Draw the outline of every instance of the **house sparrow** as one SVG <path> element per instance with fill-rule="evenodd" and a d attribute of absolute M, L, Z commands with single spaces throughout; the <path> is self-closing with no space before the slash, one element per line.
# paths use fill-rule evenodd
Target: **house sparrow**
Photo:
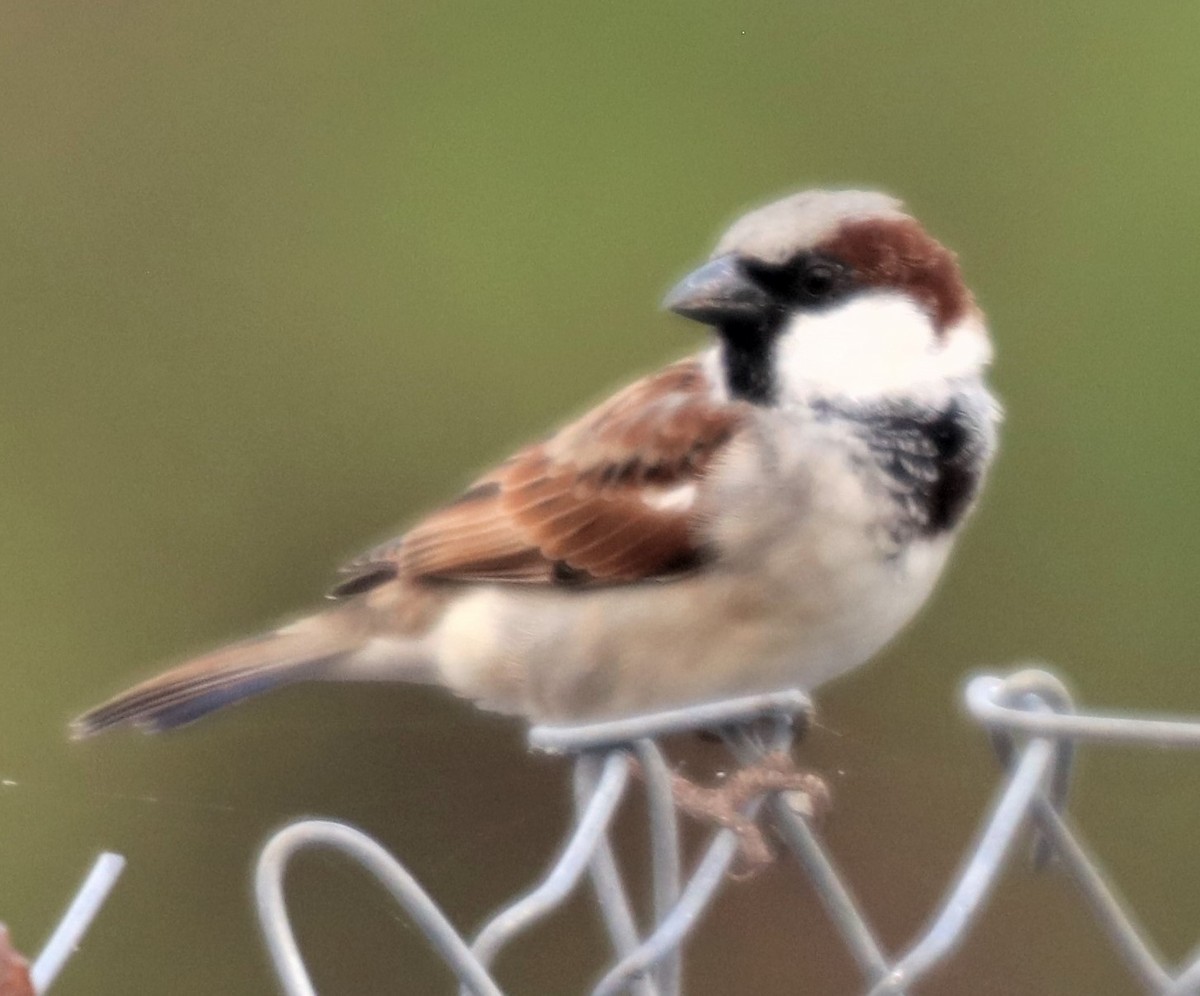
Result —
<path fill-rule="evenodd" d="M 76 720 L 77 737 L 129 723 L 150 731 L 174 727 L 271 688 L 303 680 L 389 680 L 438 683 L 487 707 L 546 721 L 604 718 L 788 687 L 811 688 L 866 661 L 898 632 L 927 600 L 978 494 L 995 449 L 1000 409 L 983 381 L 992 351 L 984 321 L 952 255 L 891 197 L 874 192 L 817 190 L 795 194 L 743 216 L 721 237 L 711 258 L 671 290 L 664 307 L 712 328 L 716 339 L 708 349 L 637 381 L 548 438 L 522 449 L 404 534 L 347 563 L 325 609 L 274 631 L 215 651 L 134 687 Z"/>

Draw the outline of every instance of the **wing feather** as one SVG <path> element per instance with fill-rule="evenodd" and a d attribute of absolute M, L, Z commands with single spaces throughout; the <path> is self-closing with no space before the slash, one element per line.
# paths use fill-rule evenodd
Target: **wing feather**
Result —
<path fill-rule="evenodd" d="M 638 381 L 549 439 L 522 450 L 403 535 L 368 552 L 342 568 L 346 579 L 333 593 L 358 593 L 379 579 L 401 576 L 416 580 L 543 584 L 615 584 L 668 578 L 694 567 L 705 555 L 697 527 L 704 480 L 718 454 L 745 422 L 747 408 L 719 400 L 698 360 L 686 360 Z"/>

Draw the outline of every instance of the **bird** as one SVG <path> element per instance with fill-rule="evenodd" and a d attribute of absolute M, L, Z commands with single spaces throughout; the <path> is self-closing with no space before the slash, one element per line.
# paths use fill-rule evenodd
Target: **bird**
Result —
<path fill-rule="evenodd" d="M 663 308 L 711 329 L 705 348 L 635 381 L 552 434 L 519 450 L 395 538 L 344 564 L 323 608 L 265 633 L 199 656 L 123 692 L 73 721 L 75 738 L 126 725 L 152 732 L 174 728 L 268 690 L 306 681 L 396 681 L 440 685 L 482 707 L 540 722 L 592 722 L 795 687 L 808 691 L 868 661 L 905 627 L 929 598 L 978 499 L 996 452 L 1002 410 L 986 383 L 993 350 L 987 325 L 956 259 L 897 199 L 880 192 L 842 189 L 797 192 L 741 215 L 720 237 L 710 257 L 669 291 Z"/>

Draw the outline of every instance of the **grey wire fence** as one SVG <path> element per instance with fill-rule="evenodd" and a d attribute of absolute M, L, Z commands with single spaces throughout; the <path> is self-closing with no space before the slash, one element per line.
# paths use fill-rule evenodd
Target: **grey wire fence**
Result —
<path fill-rule="evenodd" d="M 805 694 L 793 691 L 662 713 L 618 722 L 569 727 L 535 726 L 528 735 L 532 749 L 573 755 L 575 819 L 559 856 L 543 879 L 493 917 L 468 941 L 406 868 L 369 835 L 337 821 L 305 820 L 287 825 L 268 840 L 257 861 L 255 885 L 259 922 L 286 996 L 315 994 L 288 917 L 283 882 L 289 860 L 300 850 L 317 847 L 337 849 L 369 870 L 403 908 L 458 978 L 461 996 L 503 996 L 489 966 L 506 946 L 557 910 L 587 875 L 614 950 L 613 961 L 591 990 L 592 996 L 681 996 L 683 946 L 729 873 L 744 837 L 734 825 L 715 832 L 688 873 L 683 868 L 672 775 L 655 740 L 667 734 L 696 729 L 718 731 L 737 761 L 748 768 L 792 746 L 795 717 L 808 715 L 812 705 Z M 952 955 L 967 936 L 1001 874 L 1008 868 L 1023 828 L 1033 826 L 1035 865 L 1053 858 L 1074 885 L 1134 979 L 1148 994 L 1200 994 L 1200 956 L 1181 966 L 1167 965 L 1116 892 L 1064 812 L 1073 752 L 1081 743 L 1102 742 L 1148 747 L 1200 747 L 1200 721 L 1078 713 L 1062 682 L 1046 670 L 1021 670 L 1006 677 L 980 676 L 970 681 L 963 692 L 968 713 L 991 737 L 1006 774 L 961 868 L 923 932 L 902 952 L 887 952 L 794 794 L 768 785 L 741 802 L 740 820 L 767 822 L 804 869 L 861 973 L 867 996 L 901 996 Z M 639 925 L 615 859 L 609 828 L 628 790 L 634 764 L 640 765 L 646 796 L 652 859 L 652 918 Z"/>
<path fill-rule="evenodd" d="M 528 736 L 533 749 L 573 755 L 575 819 L 559 857 L 538 885 L 502 909 L 468 942 L 406 868 L 367 834 L 337 821 L 303 820 L 284 827 L 267 841 L 256 863 L 255 888 L 260 925 L 286 996 L 315 994 L 288 917 L 282 880 L 292 855 L 311 846 L 337 849 L 368 869 L 406 911 L 458 978 L 461 996 L 503 996 L 489 968 L 504 947 L 560 908 L 587 874 L 612 943 L 615 959 L 591 991 L 594 996 L 681 996 L 683 946 L 728 875 L 754 821 L 768 823 L 803 867 L 861 973 L 867 996 L 900 996 L 952 955 L 970 931 L 1000 875 L 1009 866 L 1023 827 L 1033 825 L 1035 865 L 1056 860 L 1143 991 L 1168 996 L 1200 993 L 1200 953 L 1178 967 L 1166 963 L 1109 882 L 1065 813 L 1073 753 L 1081 743 L 1100 742 L 1147 747 L 1200 747 L 1200 721 L 1078 713 L 1062 682 L 1046 670 L 1022 670 L 1003 678 L 982 675 L 968 682 L 964 694 L 967 711 L 991 736 L 1006 774 L 963 864 L 924 931 L 902 952 L 887 953 L 814 829 L 807 800 L 765 778 L 741 800 L 730 826 L 715 832 L 687 875 L 683 869 L 674 778 L 655 741 L 662 736 L 692 730 L 718 731 L 745 772 L 790 749 L 797 715 L 807 718 L 812 704 L 803 693 L 792 691 L 655 714 L 617 722 L 567 727 L 535 726 Z M 125 866 L 121 856 L 105 852 L 97 860 L 28 973 L 35 993 L 47 992 L 86 933 Z M 628 788 L 635 763 L 640 767 L 646 795 L 651 847 L 653 908 L 650 924 L 639 925 L 619 870 L 609 833 Z"/>

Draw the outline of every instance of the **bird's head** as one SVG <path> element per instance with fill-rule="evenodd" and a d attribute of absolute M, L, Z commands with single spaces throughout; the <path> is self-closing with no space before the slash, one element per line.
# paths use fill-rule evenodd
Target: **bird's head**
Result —
<path fill-rule="evenodd" d="M 815 190 L 795 194 L 744 215 L 725 232 L 708 262 L 683 279 L 664 300 L 665 308 L 716 329 L 726 384 L 732 396 L 765 405 L 826 396 L 865 401 L 900 396 L 937 397 L 951 382 L 980 375 L 990 360 L 990 345 L 983 318 L 963 280 L 955 255 L 930 236 L 895 198 L 876 192 Z"/>

